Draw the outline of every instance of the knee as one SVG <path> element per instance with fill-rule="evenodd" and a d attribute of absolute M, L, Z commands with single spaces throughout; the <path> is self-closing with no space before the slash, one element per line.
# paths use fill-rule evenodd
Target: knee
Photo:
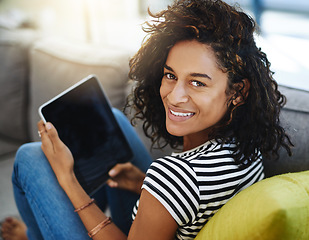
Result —
<path fill-rule="evenodd" d="M 36 142 L 32 143 L 28 143 L 21 145 L 17 151 L 16 155 L 16 159 L 24 159 L 30 156 L 36 155 L 39 154 L 41 155 L 42 152 L 41 147 L 41 143 L 39 142 Z"/>
<path fill-rule="evenodd" d="M 33 168 L 38 165 L 39 161 L 40 163 L 39 159 L 41 159 L 45 156 L 42 150 L 41 149 L 41 144 L 40 142 L 37 142 L 33 143 L 28 143 L 23 145 L 18 149 L 15 157 L 14 168 L 14 169 L 22 167 L 27 167 Z"/>
<path fill-rule="evenodd" d="M 47 159 L 45 155 L 41 149 L 41 145 L 40 141 L 35 143 L 28 143 L 21 146 L 18 150 L 16 154 L 12 175 L 12 182 L 14 187 L 21 189 L 25 191 L 31 187 L 35 186 L 35 188 L 39 186 L 46 186 L 50 180 L 49 176 L 53 174 L 52 170 Z"/>

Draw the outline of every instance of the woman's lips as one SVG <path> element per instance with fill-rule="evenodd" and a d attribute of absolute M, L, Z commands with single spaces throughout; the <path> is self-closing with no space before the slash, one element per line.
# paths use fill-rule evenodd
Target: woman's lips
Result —
<path fill-rule="evenodd" d="M 169 108 L 168 115 L 169 119 L 171 119 L 171 120 L 180 122 L 181 121 L 185 121 L 189 119 L 193 116 L 194 116 L 195 113 L 191 112 L 181 111 L 173 109 L 173 110 Z"/>
<path fill-rule="evenodd" d="M 173 115 L 181 117 L 185 117 L 193 115 L 195 113 L 186 113 L 174 111 L 170 109 L 170 111 Z"/>

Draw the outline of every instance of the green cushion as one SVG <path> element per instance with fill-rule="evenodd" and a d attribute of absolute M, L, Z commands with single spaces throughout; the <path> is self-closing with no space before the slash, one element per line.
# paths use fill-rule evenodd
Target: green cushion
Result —
<path fill-rule="evenodd" d="M 291 173 L 280 175 L 265 179 L 240 192 L 218 211 L 199 233 L 195 240 L 259 240 L 305 240 L 309 240 L 309 170 L 303 172 Z"/>

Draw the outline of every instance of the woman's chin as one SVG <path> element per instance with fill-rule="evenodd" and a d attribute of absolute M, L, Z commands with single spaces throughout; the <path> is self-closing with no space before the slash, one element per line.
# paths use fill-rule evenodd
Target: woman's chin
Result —
<path fill-rule="evenodd" d="M 181 132 L 179 128 L 174 129 L 176 128 L 168 128 L 167 126 L 167 129 L 168 133 L 176 137 L 181 137 L 185 136 L 184 132 L 182 130 Z"/>

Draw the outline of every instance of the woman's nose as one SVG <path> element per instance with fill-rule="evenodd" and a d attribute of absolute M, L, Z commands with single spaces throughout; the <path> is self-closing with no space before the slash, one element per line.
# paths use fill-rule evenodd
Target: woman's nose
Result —
<path fill-rule="evenodd" d="M 184 103 L 188 101 L 189 97 L 187 89 L 184 83 L 178 80 L 169 94 L 168 97 L 169 102 L 175 105 L 180 103 Z"/>

